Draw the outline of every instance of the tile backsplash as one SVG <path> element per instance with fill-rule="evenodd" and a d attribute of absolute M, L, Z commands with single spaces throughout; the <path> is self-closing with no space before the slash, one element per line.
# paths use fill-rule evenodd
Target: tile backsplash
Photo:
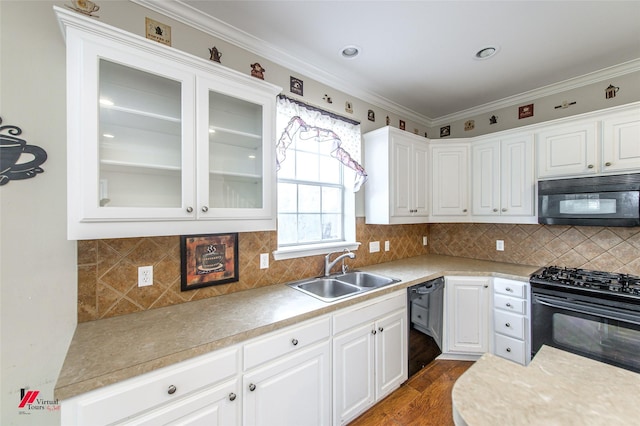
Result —
<path fill-rule="evenodd" d="M 544 266 L 553 265 L 640 275 L 640 227 L 603 227 L 491 224 L 430 224 L 430 253 L 514 263 Z M 504 251 L 496 251 L 496 240 L 504 240 Z"/>
<path fill-rule="evenodd" d="M 113 239 L 78 241 L 78 322 L 84 322 L 212 297 L 224 294 L 321 275 L 325 256 L 317 256 L 286 260 L 275 261 L 271 255 L 278 245 L 276 232 L 239 233 L 239 281 L 182 292 L 180 288 L 180 236 Z M 356 252 L 356 258 L 348 261 L 351 269 L 428 253 L 428 247 L 422 245 L 422 236 L 428 236 L 429 225 L 366 225 L 363 218 L 356 218 L 356 239 L 362 244 Z M 137 267 L 153 265 L 153 286 L 138 288 L 137 283 Z M 260 253 L 270 253 L 270 265 L 268 269 L 259 269 Z M 369 253 L 369 242 L 380 241 L 381 252 Z M 390 241 L 390 251 L 384 252 L 384 241 Z"/>

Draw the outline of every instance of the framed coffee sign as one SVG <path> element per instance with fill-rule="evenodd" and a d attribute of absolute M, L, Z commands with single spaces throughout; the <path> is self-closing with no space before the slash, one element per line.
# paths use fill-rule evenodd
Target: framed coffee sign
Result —
<path fill-rule="evenodd" d="M 238 233 L 225 234 L 193 235 L 181 236 L 181 290 L 185 291 L 215 285 L 238 281 L 239 277 L 238 266 Z"/>

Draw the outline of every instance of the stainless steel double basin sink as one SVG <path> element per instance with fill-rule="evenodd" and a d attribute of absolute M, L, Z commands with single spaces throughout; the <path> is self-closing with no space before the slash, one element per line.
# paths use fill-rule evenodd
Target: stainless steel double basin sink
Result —
<path fill-rule="evenodd" d="M 286 284 L 295 289 L 326 302 L 331 302 L 346 297 L 365 292 L 399 282 L 400 280 L 366 272 L 356 271 L 325 277 L 306 279 Z"/>

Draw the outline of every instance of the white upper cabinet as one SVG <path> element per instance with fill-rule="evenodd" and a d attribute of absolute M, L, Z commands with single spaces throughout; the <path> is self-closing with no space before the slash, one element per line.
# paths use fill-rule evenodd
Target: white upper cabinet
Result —
<path fill-rule="evenodd" d="M 538 178 L 544 179 L 548 178 L 582 176 L 588 175 L 635 172 L 640 168 L 640 105 L 636 103 L 604 111 L 591 113 L 577 119 L 569 118 L 558 124 L 542 127 L 536 133 L 536 153 Z"/>
<path fill-rule="evenodd" d="M 533 135 L 529 133 L 520 135 L 506 136 L 500 139 L 480 140 L 475 141 L 471 144 L 472 164 L 472 182 L 471 186 L 472 208 L 472 216 L 479 216 L 494 217 L 493 222 L 496 217 L 504 218 L 512 216 L 530 216 L 535 223 L 534 204 L 534 197 L 535 187 L 533 165 Z"/>
<path fill-rule="evenodd" d="M 636 109 L 620 114 L 604 117 L 602 124 L 602 155 L 601 172 L 633 171 L 637 172 L 640 168 L 640 109 Z"/>
<path fill-rule="evenodd" d="M 432 176 L 432 215 L 456 217 L 462 220 L 469 215 L 468 201 L 469 143 L 455 143 L 451 139 L 445 143 L 432 143 L 430 148 Z"/>
<path fill-rule="evenodd" d="M 233 71 L 205 59 L 198 58 L 60 8 L 55 8 L 66 38 L 67 50 L 68 180 L 68 238 L 73 239 L 104 238 L 275 229 L 275 168 L 273 159 L 275 96 L 281 89 L 265 82 Z"/>
<path fill-rule="evenodd" d="M 428 213 L 428 166 L 428 140 L 424 138 L 390 127 L 385 127 L 364 135 L 365 149 L 365 167 L 369 176 L 365 189 L 366 193 L 365 207 L 367 224 L 378 224 L 422 223 L 427 221 Z"/>
<path fill-rule="evenodd" d="M 544 178 L 577 175 L 589 175 L 597 173 L 597 153 L 596 142 L 598 126 L 596 121 L 592 119 L 578 122 L 559 125 L 537 131 L 537 163 L 538 178 Z"/>

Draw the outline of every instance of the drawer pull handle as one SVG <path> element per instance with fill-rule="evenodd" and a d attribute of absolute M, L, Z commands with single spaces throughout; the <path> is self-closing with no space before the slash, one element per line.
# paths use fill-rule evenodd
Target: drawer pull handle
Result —
<path fill-rule="evenodd" d="M 297 346 L 298 344 L 298 340 L 294 338 L 293 338 L 291 342 L 293 346 Z"/>
<path fill-rule="evenodd" d="M 511 307 L 512 305 L 510 303 L 506 303 L 506 307 Z"/>
<path fill-rule="evenodd" d="M 379 327 L 378 329 L 381 333 L 382 331 L 383 333 L 384 329 L 383 327 Z"/>
<path fill-rule="evenodd" d="M 593 164 L 589 164 L 588 167 L 589 169 L 593 169 L 594 167 L 594 165 Z"/>
<path fill-rule="evenodd" d="M 233 393 L 233 392 L 229 394 L 229 399 L 230 401 L 234 401 L 236 398 L 237 397 L 235 393 Z"/>
<path fill-rule="evenodd" d="M 249 386 L 249 390 L 253 392 L 256 388 L 256 385 L 252 383 Z"/>
<path fill-rule="evenodd" d="M 607 162 L 606 161 L 605 166 L 607 166 L 607 167 L 612 165 L 612 163 L 611 162 Z"/>
<path fill-rule="evenodd" d="M 417 317 L 417 318 L 422 319 L 422 316 L 418 314 Z"/>
<path fill-rule="evenodd" d="M 508 292 L 512 292 L 514 291 L 510 288 L 508 286 L 505 290 Z"/>
<path fill-rule="evenodd" d="M 507 347 L 509 348 L 506 348 L 506 352 L 510 353 L 511 352 L 511 348 Z"/>
<path fill-rule="evenodd" d="M 176 386 L 172 385 L 171 385 L 168 387 L 168 391 L 167 391 L 169 395 L 173 395 L 177 390 Z"/>
<path fill-rule="evenodd" d="M 507 327 L 510 327 L 510 323 L 505 323 L 506 328 Z"/>

